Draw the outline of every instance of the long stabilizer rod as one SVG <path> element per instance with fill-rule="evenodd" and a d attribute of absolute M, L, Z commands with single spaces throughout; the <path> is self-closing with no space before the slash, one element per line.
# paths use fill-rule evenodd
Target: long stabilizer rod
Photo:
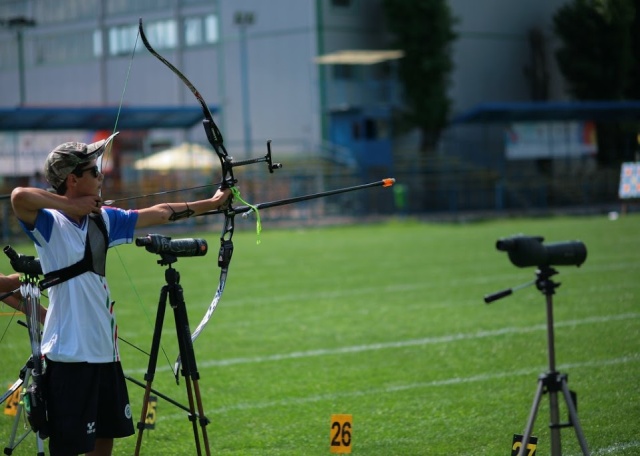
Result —
<path fill-rule="evenodd" d="M 329 196 L 344 193 L 360 190 L 373 187 L 391 187 L 395 182 L 395 178 L 386 178 L 379 181 L 343 188 L 317 193 L 268 202 L 258 203 L 252 206 L 239 206 L 234 208 L 233 212 L 237 214 L 252 212 L 255 209 L 271 208 L 295 203 Z M 206 212 L 199 215 L 207 215 L 224 213 L 224 210 L 218 210 Z"/>

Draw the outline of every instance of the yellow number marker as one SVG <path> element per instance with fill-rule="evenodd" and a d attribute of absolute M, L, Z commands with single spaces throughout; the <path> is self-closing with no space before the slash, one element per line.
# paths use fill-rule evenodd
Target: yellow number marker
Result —
<path fill-rule="evenodd" d="M 330 453 L 346 454 L 351 453 L 353 433 L 352 418 L 352 414 L 333 414 L 331 418 L 330 447 Z"/>
<path fill-rule="evenodd" d="M 511 452 L 512 456 L 519 456 L 522 450 L 523 439 L 524 435 L 514 434 L 512 444 L 512 450 Z M 537 448 L 537 437 L 533 436 L 529 438 L 529 442 L 526 446 L 525 455 L 528 456 L 535 456 Z"/>
<path fill-rule="evenodd" d="M 16 416 L 18 406 L 20 402 L 20 398 L 21 392 L 20 388 L 17 388 L 10 397 L 6 398 L 6 404 L 4 410 L 4 414 L 11 416 Z"/>
<path fill-rule="evenodd" d="M 147 409 L 147 413 L 145 421 L 144 428 L 150 430 L 155 429 L 155 425 L 157 418 L 157 397 L 153 396 L 149 396 L 149 400 Z"/>

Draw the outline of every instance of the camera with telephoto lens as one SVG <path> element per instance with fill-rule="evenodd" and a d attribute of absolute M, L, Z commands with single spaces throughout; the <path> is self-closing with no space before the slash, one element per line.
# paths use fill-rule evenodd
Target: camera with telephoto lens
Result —
<path fill-rule="evenodd" d="M 183 257 L 202 256 L 206 255 L 208 248 L 207 242 L 203 239 L 192 238 L 178 239 L 173 240 L 169 237 L 164 236 L 157 234 L 150 234 L 144 237 L 140 237 L 136 239 L 135 244 L 140 247 L 144 247 L 149 252 L 159 254 L 165 254 L 172 255 L 176 257 Z"/>
<path fill-rule="evenodd" d="M 499 239 L 496 243 L 496 248 L 501 251 L 506 251 L 512 263 L 517 267 L 566 265 L 575 266 L 579 266 L 585 261 L 587 254 L 587 250 L 585 244 L 577 240 L 543 244 L 544 238 L 540 236 L 529 236 L 520 235 L 507 238 Z"/>
<path fill-rule="evenodd" d="M 39 259 L 32 256 L 27 256 L 22 254 L 18 254 L 11 246 L 7 245 L 3 250 L 6 255 L 10 259 L 10 263 L 14 270 L 19 273 L 36 276 L 42 274 L 41 264 Z"/>

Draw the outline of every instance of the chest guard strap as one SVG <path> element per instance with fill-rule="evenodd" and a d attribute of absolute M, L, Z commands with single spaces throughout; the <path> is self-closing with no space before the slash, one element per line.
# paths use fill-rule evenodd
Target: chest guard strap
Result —
<path fill-rule="evenodd" d="M 86 272 L 93 272 L 104 277 L 106 268 L 106 254 L 108 247 L 108 235 L 105 223 L 101 215 L 91 213 L 88 218 L 87 235 L 85 243 L 85 248 L 84 257 L 76 263 L 61 269 L 47 273 L 39 284 L 39 289 L 44 290 L 55 285 L 62 283 Z"/>

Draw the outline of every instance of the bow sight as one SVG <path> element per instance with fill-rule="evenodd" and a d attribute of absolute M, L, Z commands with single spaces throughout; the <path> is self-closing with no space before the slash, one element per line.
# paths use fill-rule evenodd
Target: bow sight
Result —
<path fill-rule="evenodd" d="M 230 156 L 227 166 L 232 167 L 237 167 L 257 163 L 266 162 L 269 172 L 269 173 L 273 173 L 277 169 L 281 169 L 283 165 L 280 163 L 274 163 L 272 160 L 271 144 L 271 140 L 267 140 L 267 152 L 264 156 L 256 158 L 234 161 Z M 209 140 L 213 138 L 210 133 L 211 125 L 206 119 L 202 122 L 204 123 L 206 132 Z"/>

